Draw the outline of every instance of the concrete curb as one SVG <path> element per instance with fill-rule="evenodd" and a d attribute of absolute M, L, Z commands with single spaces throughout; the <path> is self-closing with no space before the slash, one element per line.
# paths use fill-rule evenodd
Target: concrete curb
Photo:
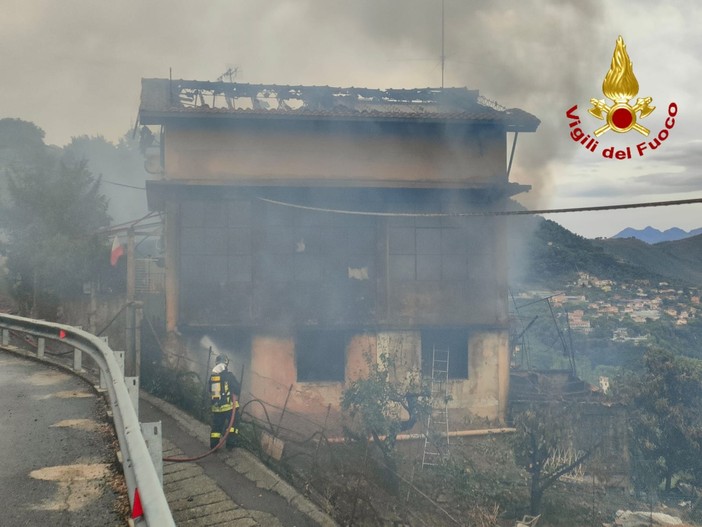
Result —
<path fill-rule="evenodd" d="M 278 494 L 282 497 L 292 506 L 323 527 L 338 527 L 337 523 L 313 503 L 264 464 L 250 452 L 244 449 L 236 449 L 231 452 L 221 449 L 217 455 L 224 458 L 225 463 L 261 488 L 269 490 Z M 173 418 L 181 428 L 203 445 L 203 449 L 209 449 L 209 426 L 197 420 L 182 410 L 169 403 L 141 390 L 140 397 Z"/>

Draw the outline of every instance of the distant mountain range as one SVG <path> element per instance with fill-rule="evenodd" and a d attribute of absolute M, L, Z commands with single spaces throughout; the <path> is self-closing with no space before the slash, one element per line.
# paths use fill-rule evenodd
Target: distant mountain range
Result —
<path fill-rule="evenodd" d="M 640 229 L 626 228 L 610 238 L 616 239 L 631 238 L 635 238 L 649 244 L 654 244 L 662 242 L 667 242 L 680 240 L 702 234 L 702 228 L 695 229 L 688 232 L 676 227 L 661 231 L 655 228 L 649 226 L 644 229 Z"/>

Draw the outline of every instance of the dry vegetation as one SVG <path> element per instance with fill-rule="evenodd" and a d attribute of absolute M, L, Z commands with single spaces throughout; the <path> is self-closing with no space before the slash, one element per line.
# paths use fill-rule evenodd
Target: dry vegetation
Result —
<path fill-rule="evenodd" d="M 398 475 L 401 483 L 396 493 L 388 490 L 388 474 L 382 463 L 382 457 L 372 445 L 355 444 L 322 446 L 316 454 L 317 463 L 311 463 L 314 453 L 313 449 L 287 443 L 284 461 L 275 467 L 328 512 L 343 526 L 410 526 L 433 527 L 459 526 L 482 527 L 514 527 L 516 520 L 529 513 L 528 475 L 516 466 L 509 436 L 456 439 L 451 446 L 451 461 L 444 466 L 421 469 L 422 442 L 403 442 L 398 445 Z M 614 521 L 616 510 L 637 510 L 648 511 L 651 507 L 645 496 L 636 496 L 624 489 L 608 488 L 587 477 L 578 481 L 565 478 L 546 491 L 539 527 L 598 527 Z M 657 502 L 651 509 L 686 519 L 690 514 L 678 505 L 682 498 L 674 496 Z"/>

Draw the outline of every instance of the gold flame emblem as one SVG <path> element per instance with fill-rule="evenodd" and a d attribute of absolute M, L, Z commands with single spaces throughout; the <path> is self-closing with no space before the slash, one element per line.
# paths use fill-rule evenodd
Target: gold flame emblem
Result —
<path fill-rule="evenodd" d="M 623 39 L 620 35 L 616 42 L 610 68 L 605 77 L 602 87 L 603 94 L 614 102 L 612 106 L 607 105 L 604 99 L 591 99 L 592 108 L 587 111 L 598 119 L 607 121 L 605 125 L 594 131 L 595 136 L 600 136 L 610 129 L 621 134 L 633 129 L 648 137 L 650 130 L 637 123 L 637 116 L 642 119 L 649 115 L 655 110 L 655 106 L 650 106 L 653 97 L 638 98 L 633 106 L 628 103 L 638 94 L 639 85 L 633 71 L 633 65 L 627 53 Z"/>

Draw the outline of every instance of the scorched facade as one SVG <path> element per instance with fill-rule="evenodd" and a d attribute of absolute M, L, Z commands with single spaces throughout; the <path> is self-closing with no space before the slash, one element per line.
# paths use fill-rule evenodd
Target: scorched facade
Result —
<path fill-rule="evenodd" d="M 157 79 L 142 80 L 141 124 L 160 127 L 158 154 L 161 178 L 147 182 L 150 208 L 165 212 L 168 345 L 196 363 L 204 360 L 196 338 L 213 333 L 231 335 L 231 347 L 247 363 L 245 385 L 252 396 L 277 404 L 287 398 L 290 410 L 313 415 L 324 415 L 330 403 L 336 411 L 344 385 L 365 372 L 367 355 L 374 361 L 384 352 L 397 357 L 403 368 L 431 368 L 431 352 L 436 346 L 450 350 L 450 417 L 457 428 L 472 415 L 501 420 L 505 415 L 509 373 L 505 218 L 484 213 L 508 209 L 511 196 L 527 188 L 507 181 L 507 133 L 534 132 L 539 120 L 522 110 L 503 110 L 479 103 L 477 92 L 464 89 L 424 90 L 377 90 L 295 86 L 272 86 Z"/>

